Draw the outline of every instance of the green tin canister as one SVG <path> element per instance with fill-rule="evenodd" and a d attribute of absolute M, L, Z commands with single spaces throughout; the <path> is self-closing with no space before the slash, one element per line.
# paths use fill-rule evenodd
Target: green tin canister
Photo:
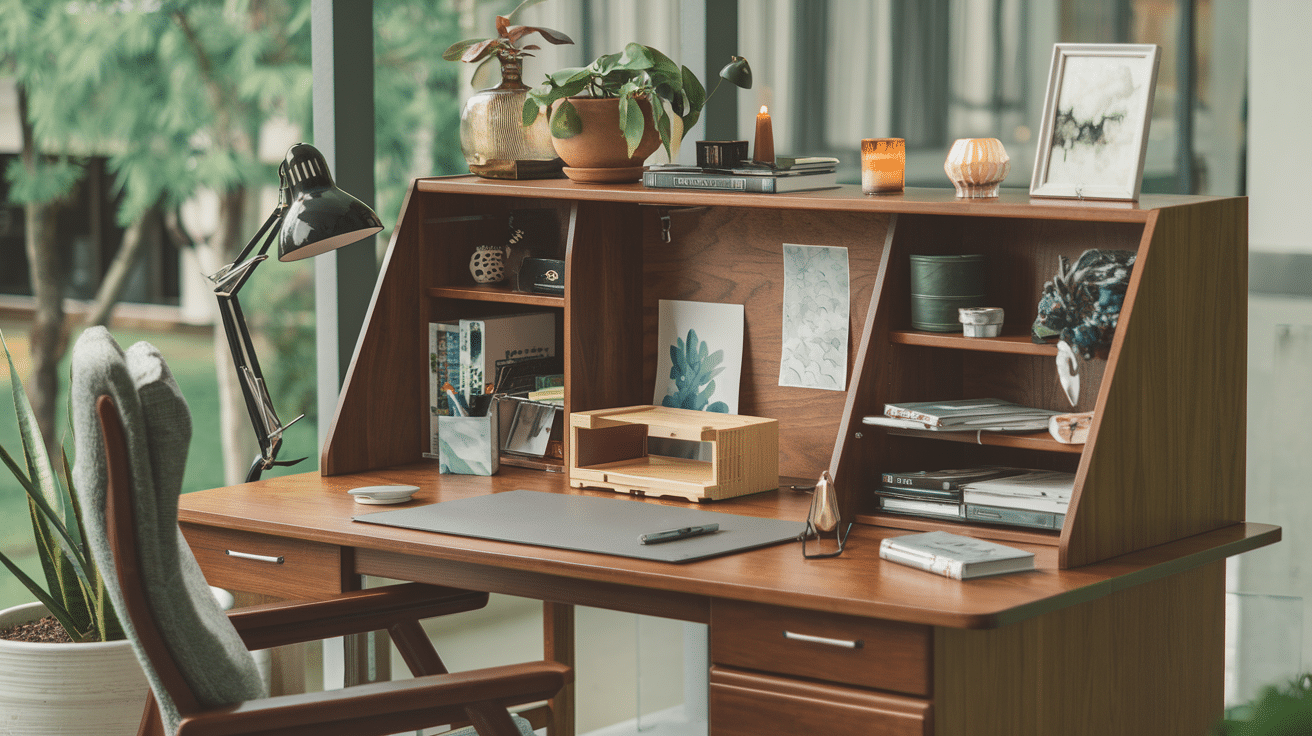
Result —
<path fill-rule="evenodd" d="M 987 300 L 984 286 L 985 278 L 985 256 L 981 254 L 958 255 L 910 255 L 911 328 L 918 330 L 940 332 L 962 332 L 958 312 L 958 308 L 983 306 Z"/>

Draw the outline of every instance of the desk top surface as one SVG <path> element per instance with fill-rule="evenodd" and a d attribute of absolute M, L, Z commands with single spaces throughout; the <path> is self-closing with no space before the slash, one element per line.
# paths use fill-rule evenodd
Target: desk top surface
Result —
<path fill-rule="evenodd" d="M 863 525 L 854 526 L 843 556 L 831 559 L 803 560 L 800 544 L 789 543 L 682 565 L 463 537 L 353 522 L 350 517 L 378 508 L 356 505 L 345 491 L 366 485 L 405 484 L 419 486 L 413 505 L 520 489 L 607 496 L 615 494 L 569 488 L 563 475 L 505 467 L 494 477 L 439 475 L 433 461 L 370 473 L 329 477 L 308 473 L 188 494 L 180 498 L 180 522 L 269 534 L 390 553 L 473 564 L 569 579 L 918 623 L 963 628 L 992 628 L 1089 600 L 1279 541 L 1280 527 L 1253 523 L 1237 524 L 1081 568 L 1058 570 L 1057 547 L 1009 543 L 1036 553 L 1036 571 L 959 582 L 879 559 L 879 543 L 883 538 L 911 532 Z M 784 489 L 706 505 L 708 509 L 735 514 L 804 521 L 810 496 Z M 650 502 L 685 505 L 683 501 L 657 499 Z"/>

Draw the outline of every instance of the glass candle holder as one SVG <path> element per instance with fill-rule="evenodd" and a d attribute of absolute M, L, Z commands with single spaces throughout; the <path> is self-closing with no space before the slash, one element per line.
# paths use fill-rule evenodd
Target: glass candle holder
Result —
<path fill-rule="evenodd" d="M 905 140 L 900 138 L 876 138 L 861 140 L 862 191 L 867 195 L 902 192 L 904 188 L 905 166 Z"/>

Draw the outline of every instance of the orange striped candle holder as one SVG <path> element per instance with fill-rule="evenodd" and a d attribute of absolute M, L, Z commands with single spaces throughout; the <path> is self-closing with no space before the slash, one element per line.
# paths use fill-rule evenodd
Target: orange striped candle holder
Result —
<path fill-rule="evenodd" d="M 894 193 L 900 193 L 904 190 L 905 168 L 905 140 L 900 138 L 874 138 L 861 140 L 862 191 L 867 195 Z"/>

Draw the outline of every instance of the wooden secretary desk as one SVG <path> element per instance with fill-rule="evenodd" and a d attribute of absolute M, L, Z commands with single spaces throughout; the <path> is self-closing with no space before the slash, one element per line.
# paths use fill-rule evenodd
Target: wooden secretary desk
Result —
<path fill-rule="evenodd" d="M 570 663 L 574 603 L 710 623 L 712 734 L 1202 734 L 1221 713 L 1224 557 L 1279 540 L 1278 527 L 1244 522 L 1246 271 L 1246 199 L 1145 196 L 1138 204 L 1031 199 L 1008 191 L 996 200 L 957 200 L 949 188 L 867 198 L 855 187 L 784 195 L 748 195 L 550 181 L 493 181 L 466 176 L 416 180 L 401 213 L 321 458 L 320 472 L 187 495 L 182 501 L 182 526 L 213 584 L 261 593 L 312 596 L 349 588 L 365 573 L 533 597 L 546 601 L 547 656 Z M 568 412 L 650 403 L 655 375 L 657 304 L 663 299 L 743 304 L 745 333 L 740 413 L 779 419 L 781 474 L 808 482 L 830 469 L 846 514 L 858 522 L 840 558 L 808 561 L 789 543 L 682 566 L 359 524 L 344 489 L 382 483 L 418 484 L 420 504 L 519 488 L 577 494 L 560 472 L 506 467 L 495 477 L 440 476 L 427 450 L 427 324 L 466 317 L 543 310 L 556 314 Z M 1055 348 L 1028 340 L 1042 284 L 1056 272 L 1059 255 L 1073 260 L 1089 247 L 1135 250 L 1137 260 L 1112 347 L 1081 365 L 1082 388 L 1076 410 L 1096 412 L 1088 443 L 1064 446 L 1044 434 L 958 436 L 862 426 L 885 402 L 993 397 L 1054 409 L 1069 409 L 1055 375 Z M 1043 532 L 876 513 L 869 492 L 883 470 L 935 469 L 989 463 L 1074 471 L 1077 488 L 1062 530 Z M 846 247 L 850 266 L 850 361 L 845 392 L 779 387 L 784 243 Z M 915 254 L 985 253 L 990 305 L 1006 309 L 1004 336 L 984 339 L 913 331 L 909 326 L 909 256 Z M 886 536 L 937 528 L 1004 541 L 1036 552 L 1036 572 L 959 582 L 879 560 L 878 544 Z M 564 295 L 530 294 L 473 282 L 466 264 L 477 245 L 503 245 L 515 221 L 535 223 L 530 240 L 566 262 Z M 715 503 L 715 511 L 801 520 L 808 497 L 786 489 Z M 571 732 L 569 693 L 556 703 L 552 730 Z M 284 561 L 270 566 L 224 554 L 235 547 Z"/>

